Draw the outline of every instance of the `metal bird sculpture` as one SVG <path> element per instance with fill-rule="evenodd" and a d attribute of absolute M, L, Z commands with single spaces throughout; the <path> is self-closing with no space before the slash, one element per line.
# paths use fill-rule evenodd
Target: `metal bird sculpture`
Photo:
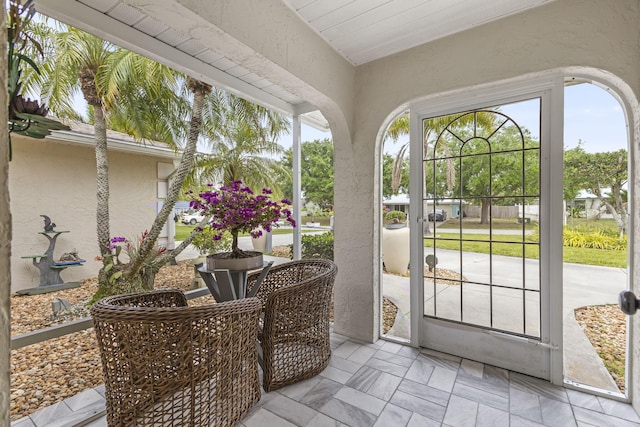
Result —
<path fill-rule="evenodd" d="M 46 215 L 39 215 L 44 218 L 44 231 L 47 232 L 53 232 L 56 225 L 55 223 L 52 223 L 51 219 Z"/>

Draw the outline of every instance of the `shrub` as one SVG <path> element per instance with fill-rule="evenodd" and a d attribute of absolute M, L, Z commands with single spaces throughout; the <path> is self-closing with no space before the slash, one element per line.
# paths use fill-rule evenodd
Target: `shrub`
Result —
<path fill-rule="evenodd" d="M 207 255 L 222 252 L 227 252 L 231 250 L 232 242 L 232 236 L 230 232 L 225 231 L 219 240 L 214 240 L 214 235 L 219 234 L 219 231 L 212 229 L 210 225 L 206 225 L 194 238 L 191 244 L 196 247 L 202 255 Z"/>
<path fill-rule="evenodd" d="M 405 212 L 397 210 L 391 210 L 385 214 L 385 222 L 386 224 L 393 223 L 400 223 L 405 222 L 407 217 Z"/>
<path fill-rule="evenodd" d="M 587 233 L 577 230 L 565 230 L 563 233 L 563 245 L 569 247 L 592 248 L 597 249 L 620 250 L 625 250 L 627 247 L 627 238 L 626 234 L 621 240 L 616 236 L 612 236 L 601 231 L 595 231 Z"/>
<path fill-rule="evenodd" d="M 565 229 L 563 232 L 563 246 L 570 247 L 599 249 L 616 250 L 626 250 L 628 238 L 626 234 L 621 240 L 618 235 L 607 230 L 601 230 L 592 228 L 580 227 L 572 229 Z M 527 241 L 539 242 L 539 231 L 537 228 L 535 232 L 527 236 Z"/>
<path fill-rule="evenodd" d="M 320 234 L 308 234 L 301 237 L 301 259 L 319 258 L 333 260 L 334 258 L 334 249 L 333 245 L 334 241 L 334 236 L 332 232 L 328 232 Z M 293 254 L 292 245 L 288 245 L 291 249 L 290 253 Z"/>

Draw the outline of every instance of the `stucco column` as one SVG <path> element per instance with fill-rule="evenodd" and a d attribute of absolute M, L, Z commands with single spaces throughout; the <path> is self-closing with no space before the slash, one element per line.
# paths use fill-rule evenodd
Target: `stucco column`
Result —
<path fill-rule="evenodd" d="M 292 183 L 293 205 L 293 216 L 297 226 L 293 230 L 293 260 L 297 260 L 301 259 L 301 172 L 301 123 L 299 115 L 294 115 L 292 119 L 292 141 L 293 171 Z"/>
<path fill-rule="evenodd" d="M 339 268 L 334 293 L 334 332 L 370 342 L 376 340 L 379 336 L 380 289 L 379 260 L 377 245 L 379 224 L 375 220 L 375 203 L 379 200 L 375 184 L 375 138 L 355 137 L 351 143 L 347 143 L 348 139 L 341 140 L 339 134 L 334 133 L 334 196 L 335 210 L 334 233 L 334 258 Z"/>
<path fill-rule="evenodd" d="M 0 425 L 10 425 L 10 335 L 10 301 L 11 279 L 10 270 L 11 232 L 11 223 L 8 184 L 8 130 L 7 126 L 8 112 L 7 76 L 7 61 L 0 61 L 0 106 L 0 141 L 4 141 L 0 146 L 0 326 Z M 0 37 L 0 57 L 7 59 L 7 31 L 2 31 Z M 0 20 L 0 26 L 6 29 L 6 8 L 3 3 L 3 11 Z"/>
<path fill-rule="evenodd" d="M 631 139 L 630 144 L 630 152 L 633 163 L 632 167 L 633 173 L 632 209 L 633 221 L 633 228 L 629 237 L 632 241 L 634 250 L 632 280 L 630 284 L 631 290 L 635 293 L 636 297 L 640 297 L 640 193 L 640 106 L 638 102 L 639 95 L 631 106 L 631 113 L 628 118 L 629 122 Z M 636 313 L 631 319 L 630 331 L 628 332 L 632 345 L 632 352 L 628 356 L 632 364 L 631 368 L 632 402 L 634 408 L 640 415 L 640 313 Z"/>

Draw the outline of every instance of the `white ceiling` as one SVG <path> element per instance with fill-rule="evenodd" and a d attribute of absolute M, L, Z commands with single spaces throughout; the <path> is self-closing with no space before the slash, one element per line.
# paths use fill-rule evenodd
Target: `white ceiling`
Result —
<path fill-rule="evenodd" d="M 542 4 L 551 0 L 280 0 L 286 5 L 338 52 L 354 65 L 360 65 L 436 39 L 462 31 Z M 327 129 L 326 123 L 315 107 L 297 96 L 234 63 L 181 33 L 125 4 L 120 0 L 35 0 L 37 10 L 53 18 L 84 30 L 188 73 L 204 76 L 206 81 L 256 102 L 287 114 L 303 114 L 303 121 L 315 127 Z"/>
<path fill-rule="evenodd" d="M 459 32 L 541 5 L 550 0 L 281 0 L 317 33 L 345 58 L 355 65 L 359 65 Z"/>

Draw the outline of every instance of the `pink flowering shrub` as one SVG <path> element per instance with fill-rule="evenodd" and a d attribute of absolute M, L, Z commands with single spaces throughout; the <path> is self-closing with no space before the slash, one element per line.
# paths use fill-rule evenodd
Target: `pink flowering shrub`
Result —
<path fill-rule="evenodd" d="M 243 253 L 238 247 L 238 233 L 250 233 L 254 237 L 259 237 L 262 233 L 261 228 L 268 232 L 283 217 L 295 228 L 295 224 L 290 208 L 291 202 L 285 199 L 278 202 L 270 200 L 271 190 L 265 188 L 258 196 L 248 187 L 242 185 L 242 181 L 234 181 L 231 186 L 224 186 L 216 191 L 208 191 L 198 194 L 199 198 L 190 201 L 190 207 L 200 211 L 206 216 L 211 216 L 210 225 L 213 232 L 213 240 L 220 240 L 224 231 L 229 231 L 233 237 L 232 246 L 232 252 L 235 257 L 243 257 Z"/>

